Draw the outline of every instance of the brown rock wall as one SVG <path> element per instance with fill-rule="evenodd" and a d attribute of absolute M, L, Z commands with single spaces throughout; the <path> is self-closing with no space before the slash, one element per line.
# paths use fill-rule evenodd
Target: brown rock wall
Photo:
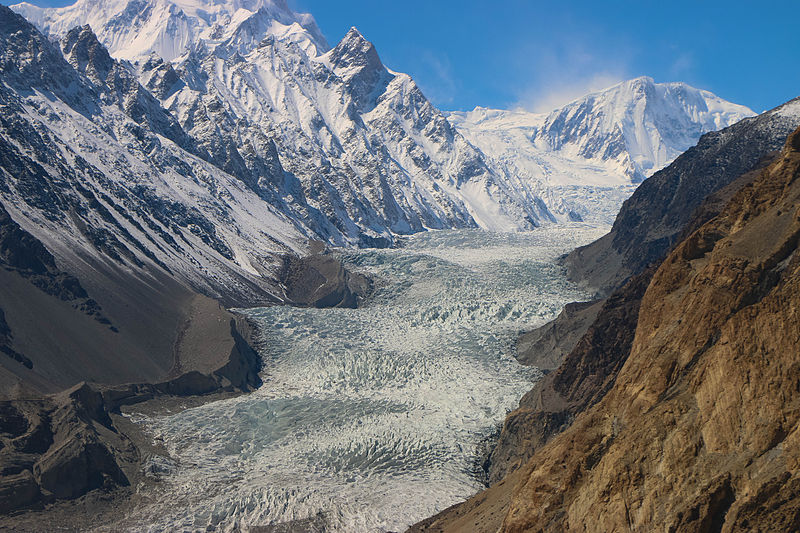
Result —
<path fill-rule="evenodd" d="M 525 468 L 524 481 L 517 486 L 502 528 L 506 531 L 543 531 L 555 528 L 573 531 L 626 530 L 700 531 L 797 530 L 800 526 L 800 329 L 800 255 L 796 253 L 800 236 L 800 131 L 791 138 L 779 160 L 736 195 L 723 212 L 681 243 L 658 269 L 643 298 L 631 353 L 610 392 L 563 433 L 539 451 Z"/>

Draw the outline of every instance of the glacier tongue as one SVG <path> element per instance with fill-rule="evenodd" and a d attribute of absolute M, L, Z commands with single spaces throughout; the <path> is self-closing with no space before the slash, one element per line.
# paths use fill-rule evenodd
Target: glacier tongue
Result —
<path fill-rule="evenodd" d="M 403 531 L 411 524 L 470 496 L 481 488 L 479 446 L 539 375 L 537 370 L 519 365 L 513 358 L 516 333 L 551 318 L 565 302 L 585 296 L 567 282 L 553 260 L 563 252 L 602 234 L 607 228 L 565 225 L 522 233 L 493 234 L 479 230 L 455 230 L 417 234 L 406 239 L 400 249 L 348 251 L 346 262 L 367 270 L 385 281 L 369 306 L 359 309 L 305 309 L 277 307 L 247 310 L 264 338 L 264 386 L 251 394 L 145 420 L 145 425 L 169 451 L 173 465 L 148 498 L 109 528 L 122 531 L 206 530 L 234 531 L 262 525 L 280 530 L 347 532 Z M 155 457 L 154 464 L 167 463 L 167 458 Z"/>

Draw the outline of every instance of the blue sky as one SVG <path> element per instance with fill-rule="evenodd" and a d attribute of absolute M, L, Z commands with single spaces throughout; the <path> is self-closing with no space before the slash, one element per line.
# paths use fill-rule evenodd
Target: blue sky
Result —
<path fill-rule="evenodd" d="M 411 74 L 437 106 L 444 109 L 470 109 L 478 105 L 503 108 L 519 106 L 534 110 L 545 110 L 623 79 L 649 74 L 657 81 L 683 81 L 762 112 L 800 94 L 800 1 L 695 1 L 657 0 L 623 1 L 425 0 L 382 1 L 366 0 L 289 0 L 294 9 L 312 13 L 332 46 L 354 25 L 375 44 L 386 66 Z"/>
<path fill-rule="evenodd" d="M 683 81 L 762 112 L 800 94 L 800 2 L 764 0 L 627 1 L 423 0 L 384 1 L 368 0 L 288 0 L 293 9 L 312 13 L 332 46 L 354 25 L 374 44 L 387 67 L 411 74 L 429 98 L 443 110 L 466 110 L 477 106 L 506 108 L 519 107 L 539 111 L 551 109 L 583 94 L 641 74 L 651 76 L 657 81 Z M 72 1 L 32 0 L 39 5 L 67 5 Z"/>

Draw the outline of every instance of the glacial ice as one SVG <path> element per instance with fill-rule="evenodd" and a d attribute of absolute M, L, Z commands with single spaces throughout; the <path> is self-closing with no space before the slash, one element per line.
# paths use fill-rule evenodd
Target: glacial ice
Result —
<path fill-rule="evenodd" d="M 587 296 L 566 281 L 554 261 L 557 256 L 606 232 L 607 225 L 567 224 L 516 234 L 491 233 L 480 230 L 452 230 L 428 232 L 407 238 L 398 249 L 343 251 L 343 260 L 350 266 L 371 273 L 378 283 L 369 305 L 358 309 L 305 309 L 279 306 L 244 311 L 259 323 L 264 386 L 248 395 L 204 405 L 173 415 L 142 419 L 145 428 L 166 445 L 177 466 L 164 479 L 150 501 L 111 528 L 149 530 L 216 527 L 222 530 L 311 518 L 323 522 L 329 531 L 397 531 L 469 496 L 482 487 L 477 464 L 479 447 L 541 374 L 537 369 L 520 366 L 512 356 L 517 332 L 536 326 L 553 317 L 565 303 Z"/>

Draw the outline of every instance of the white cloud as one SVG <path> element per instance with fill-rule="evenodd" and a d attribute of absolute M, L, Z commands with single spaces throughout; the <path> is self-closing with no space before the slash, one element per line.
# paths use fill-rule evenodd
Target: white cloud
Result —
<path fill-rule="evenodd" d="M 446 54 L 437 54 L 427 50 L 423 50 L 419 56 L 419 60 L 425 69 L 421 76 L 416 76 L 415 79 L 429 99 L 436 102 L 437 106 L 452 104 L 457 87 L 453 72 L 451 63 Z"/>
<path fill-rule="evenodd" d="M 670 67 L 669 72 L 670 76 L 677 79 L 684 76 L 692 71 L 694 66 L 694 58 L 692 54 L 688 52 L 684 52 L 677 56 Z"/>
<path fill-rule="evenodd" d="M 580 77 L 569 79 L 552 80 L 554 82 L 538 87 L 529 89 L 526 93 L 522 95 L 516 107 L 539 113 L 546 113 L 569 103 L 590 93 L 605 89 L 625 80 L 625 76 L 612 73 L 600 72 L 591 74 L 586 77 Z"/>
<path fill-rule="evenodd" d="M 516 107 L 536 112 L 549 112 L 589 93 L 601 90 L 632 77 L 627 66 L 627 53 L 618 49 L 613 57 L 599 57 L 594 51 L 592 45 L 582 42 L 580 35 L 572 38 L 566 37 L 563 41 L 570 44 L 529 50 L 518 58 L 519 65 L 529 72 L 530 82 L 518 91 Z"/>

